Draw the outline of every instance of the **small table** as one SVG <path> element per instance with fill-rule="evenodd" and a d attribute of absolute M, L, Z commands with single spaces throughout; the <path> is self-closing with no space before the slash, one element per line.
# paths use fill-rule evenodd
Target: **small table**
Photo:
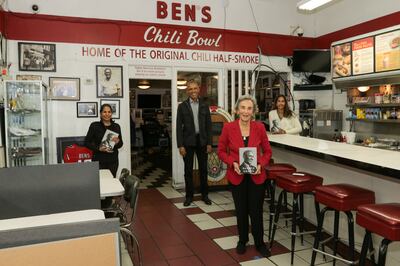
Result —
<path fill-rule="evenodd" d="M 119 196 L 123 195 L 125 191 L 124 188 L 120 182 L 119 179 L 114 178 L 110 171 L 106 169 L 101 169 L 99 174 L 100 182 L 100 197 L 103 199 L 107 197 Z"/>

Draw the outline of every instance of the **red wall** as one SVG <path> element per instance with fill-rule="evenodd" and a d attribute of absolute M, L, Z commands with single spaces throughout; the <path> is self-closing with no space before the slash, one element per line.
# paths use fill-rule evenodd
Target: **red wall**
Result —
<path fill-rule="evenodd" d="M 4 12 L 0 12 L 0 27 L 8 39 L 16 40 L 56 42 L 132 46 L 190 49 L 224 51 L 250 53 L 257 53 L 260 46 L 263 55 L 286 56 L 292 56 L 292 49 L 323 48 L 329 48 L 332 42 L 376 30 L 400 24 L 400 12 L 395 13 L 335 32 L 316 38 L 297 37 L 284 35 L 259 33 L 239 31 L 214 29 L 207 28 L 157 24 L 122 21 L 66 17 L 33 14 L 28 14 Z M 215 47 L 189 46 L 185 44 L 173 44 L 165 43 L 157 44 L 145 42 L 143 37 L 146 29 L 151 26 L 155 26 L 165 31 L 181 31 L 184 37 L 190 29 L 194 29 L 206 37 L 215 38 L 222 34 L 220 45 Z"/>

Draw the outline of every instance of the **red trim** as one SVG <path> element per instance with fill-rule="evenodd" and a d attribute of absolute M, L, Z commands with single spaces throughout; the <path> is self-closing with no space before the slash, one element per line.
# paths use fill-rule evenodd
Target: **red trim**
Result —
<path fill-rule="evenodd" d="M 80 18 L 21 13 L 1 12 L 0 17 L 0 28 L 5 27 L 5 34 L 8 39 L 16 40 L 56 42 L 126 46 L 189 49 L 206 50 L 249 53 L 258 53 L 259 46 L 264 54 L 278 56 L 292 56 L 292 49 L 321 48 L 329 48 L 331 42 L 369 32 L 391 26 L 400 24 L 400 12 L 395 13 L 335 32 L 316 38 L 297 37 L 284 35 L 259 33 L 184 26 L 174 25 L 156 24 L 87 18 Z M 144 40 L 144 33 L 151 25 L 163 30 L 163 32 L 174 31 L 182 32 L 182 40 L 186 39 L 189 30 L 195 29 L 204 37 L 216 39 L 222 34 L 218 47 L 189 46 L 185 43 L 178 44 L 160 43 L 149 43 Z M 1 22 L 1 17 L 5 18 Z"/>

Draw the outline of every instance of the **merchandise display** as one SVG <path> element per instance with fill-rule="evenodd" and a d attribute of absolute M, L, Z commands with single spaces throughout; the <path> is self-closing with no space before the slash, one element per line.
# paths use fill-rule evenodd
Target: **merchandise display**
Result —
<path fill-rule="evenodd" d="M 40 81 L 5 81 L 4 86 L 5 104 L 6 138 L 7 148 L 6 152 L 7 166 L 10 167 L 16 166 L 37 165 L 45 164 L 45 147 L 44 142 L 46 135 L 46 123 L 45 114 L 46 108 L 44 94 L 44 89 Z"/>

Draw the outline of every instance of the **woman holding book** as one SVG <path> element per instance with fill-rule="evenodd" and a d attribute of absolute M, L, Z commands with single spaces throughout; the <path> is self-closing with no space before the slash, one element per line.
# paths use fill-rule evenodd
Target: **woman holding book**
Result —
<path fill-rule="evenodd" d="M 286 97 L 283 95 L 279 95 L 275 100 L 273 106 L 272 111 L 269 112 L 269 121 L 270 131 L 274 134 L 289 134 L 298 135 L 302 130 L 302 128 L 299 120 L 292 110 L 290 110 Z"/>
<path fill-rule="evenodd" d="M 100 169 L 109 169 L 115 178 L 118 168 L 119 164 L 118 157 L 118 149 L 122 147 L 123 143 L 122 139 L 120 126 L 112 120 L 112 107 L 108 104 L 103 104 L 100 109 L 100 121 L 92 122 L 87 133 L 85 140 L 85 146 L 93 151 L 93 161 L 98 161 Z"/>
<path fill-rule="evenodd" d="M 251 222 L 251 229 L 256 248 L 262 256 L 267 257 L 270 253 L 265 244 L 263 238 L 264 234 L 263 223 L 263 208 L 265 189 L 264 182 L 266 178 L 266 174 L 264 168 L 268 165 L 271 155 L 271 150 L 264 126 L 262 123 L 254 121 L 255 114 L 258 110 L 257 104 L 255 99 L 247 94 L 239 98 L 235 106 L 235 110 L 239 118 L 233 122 L 225 123 L 219 140 L 218 149 L 218 156 L 223 162 L 227 164 L 227 177 L 232 187 L 232 194 L 234 201 L 236 212 L 237 224 L 239 235 L 239 242 L 237 243 L 236 252 L 240 254 L 246 253 L 246 245 L 248 241 L 249 221 L 248 217 L 250 216 Z M 246 161 L 257 165 L 248 173 L 244 174 L 240 168 L 240 163 Z M 251 161 L 249 158 L 250 150 L 254 151 L 251 155 Z"/>

